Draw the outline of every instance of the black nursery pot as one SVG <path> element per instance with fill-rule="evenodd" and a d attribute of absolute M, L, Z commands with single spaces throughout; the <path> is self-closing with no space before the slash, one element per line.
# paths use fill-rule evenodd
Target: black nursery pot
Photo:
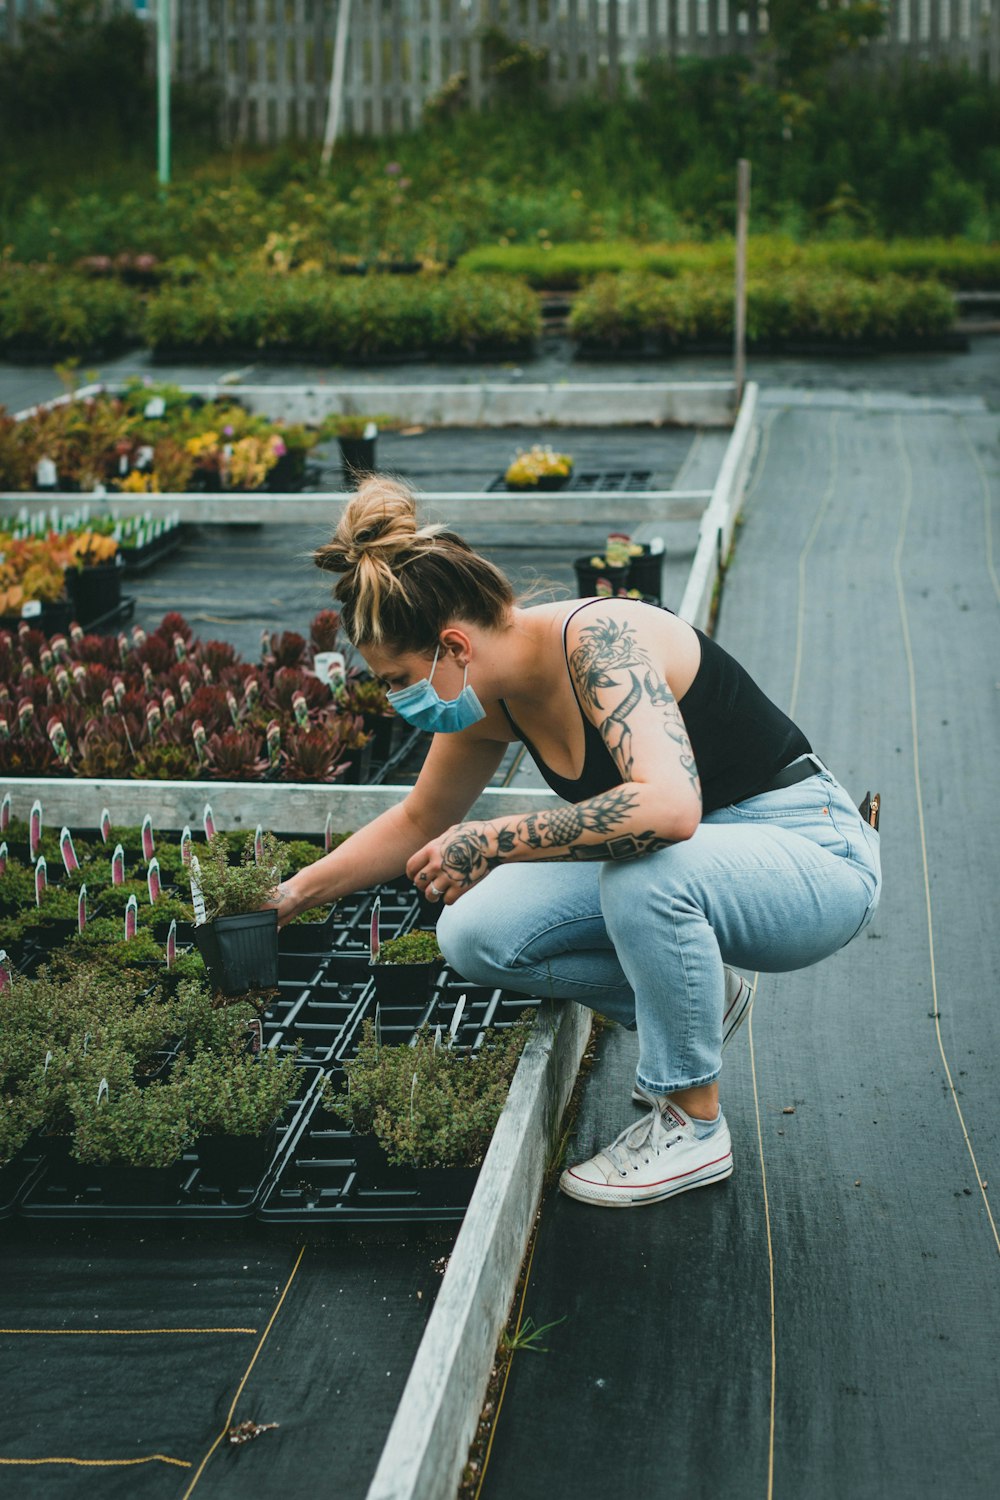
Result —
<path fill-rule="evenodd" d="M 629 571 L 627 567 L 610 568 L 606 567 L 598 569 L 592 565 L 589 557 L 581 557 L 574 560 L 578 597 L 588 598 L 596 595 L 597 579 L 605 579 L 610 583 L 613 593 L 617 594 L 618 589 L 631 586 L 628 581 Z"/>
<path fill-rule="evenodd" d="M 66 585 L 73 607 L 75 617 L 84 628 L 94 621 L 118 609 L 121 603 L 121 584 L 123 568 L 117 557 L 114 562 L 86 566 L 81 569 L 70 568 L 66 570 Z"/>
<path fill-rule="evenodd" d="M 374 472 L 376 465 L 376 439 L 342 437 L 338 440 L 341 454 L 343 478 L 349 486 L 354 485 L 359 475 Z"/>
<path fill-rule="evenodd" d="M 276 1120 L 262 1135 L 207 1135 L 200 1138 L 197 1144 L 199 1161 L 206 1183 L 219 1185 L 225 1193 L 244 1188 L 256 1189 L 272 1161 L 277 1143 L 278 1124 Z"/>
<path fill-rule="evenodd" d="M 663 553 L 652 554 L 645 547 L 642 555 L 630 559 L 627 574 L 627 588 L 638 590 L 646 598 L 654 598 L 658 603 L 661 599 Z"/>
<path fill-rule="evenodd" d="M 382 1003 L 404 1004 L 421 1003 L 429 996 L 432 985 L 441 966 L 438 961 L 427 963 L 393 964 L 370 964 L 370 972 L 374 981 L 376 997 Z"/>
<path fill-rule="evenodd" d="M 195 941 L 207 969 L 213 986 L 227 996 L 243 994 L 252 989 L 272 989 L 278 985 L 277 912 L 273 907 L 266 910 L 219 918 L 195 928 Z"/>

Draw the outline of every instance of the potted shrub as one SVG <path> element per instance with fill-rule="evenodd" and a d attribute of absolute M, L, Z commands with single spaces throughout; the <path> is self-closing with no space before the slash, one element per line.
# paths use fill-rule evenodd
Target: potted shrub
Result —
<path fill-rule="evenodd" d="M 537 490 L 552 491 L 564 488 L 570 481 L 573 471 L 573 460 L 570 455 L 556 452 L 549 446 L 534 445 L 530 450 L 519 450 L 505 473 L 506 489 L 513 491 Z"/>
<path fill-rule="evenodd" d="M 421 1003 L 429 993 L 432 984 L 444 961 L 435 933 L 427 930 L 415 930 L 398 937 L 390 939 L 380 945 L 377 956 L 371 962 L 371 973 L 375 983 L 376 994 L 380 1001 Z"/>
<path fill-rule="evenodd" d="M 359 1139 L 352 1145 L 363 1169 L 387 1179 L 392 1168 L 477 1169 L 485 1156 L 531 1027 L 530 1017 L 524 1016 L 512 1027 L 490 1032 L 477 1052 L 470 1054 L 452 1046 L 428 1026 L 422 1027 L 411 1041 L 392 1046 L 380 1043 L 373 1021 L 364 1021 L 356 1055 L 342 1065 L 348 1086 L 337 1090 L 333 1076 L 325 1079 L 322 1106 L 349 1126 Z M 374 1138 L 366 1150 L 366 1136 Z M 405 1174 L 413 1186 L 413 1172 Z"/>
<path fill-rule="evenodd" d="M 195 928 L 195 940 L 214 986 L 227 996 L 275 988 L 278 982 L 277 912 L 273 907 L 262 909 L 282 878 L 284 859 L 274 834 L 263 834 L 260 861 L 255 856 L 255 841 L 252 834 L 246 841 L 239 864 L 230 864 L 228 840 L 218 833 L 209 840 L 199 858 L 198 880 L 205 907 L 205 921 Z"/>
<path fill-rule="evenodd" d="M 346 485 L 351 488 L 363 474 L 374 472 L 376 467 L 376 445 L 379 428 L 387 426 L 391 419 L 382 415 L 344 414 L 333 414 L 324 420 L 321 430 L 323 438 L 336 437 L 339 443 L 343 478 Z"/>
<path fill-rule="evenodd" d="M 182 1175 L 177 1165 L 196 1137 L 196 1128 L 188 1092 L 184 1058 L 179 1060 L 168 1080 L 141 1087 L 132 1078 L 126 1053 L 95 1054 L 84 1074 L 67 1085 L 67 1098 L 73 1121 L 73 1158 L 82 1168 L 70 1172 L 76 1186 L 98 1186 L 106 1196 L 127 1203 L 175 1201 L 182 1191 Z"/>
<path fill-rule="evenodd" d="M 280 1117 L 297 1092 L 303 1076 L 294 1057 L 268 1050 L 261 1053 L 234 1057 L 202 1051 L 194 1056 L 186 1073 L 186 1085 L 192 1114 L 201 1131 L 197 1144 L 200 1165 L 209 1184 L 219 1184 L 226 1193 L 243 1187 L 256 1188 L 275 1155 Z"/>
<path fill-rule="evenodd" d="M 86 530 L 75 536 L 69 546 L 65 579 L 75 616 L 84 628 L 118 609 L 121 603 L 122 561 L 115 538 Z"/>

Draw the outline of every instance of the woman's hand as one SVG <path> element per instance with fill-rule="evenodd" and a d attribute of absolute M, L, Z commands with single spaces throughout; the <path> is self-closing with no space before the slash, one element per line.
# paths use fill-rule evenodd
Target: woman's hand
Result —
<path fill-rule="evenodd" d="M 310 903 L 301 897 L 295 889 L 294 878 L 278 884 L 269 899 L 263 903 L 261 910 L 273 908 L 277 909 L 279 930 L 288 924 L 291 920 L 309 907 Z"/>
<path fill-rule="evenodd" d="M 453 904 L 463 892 L 482 879 L 498 863 L 496 830 L 491 824 L 482 822 L 464 822 L 452 826 L 442 835 L 426 844 L 411 857 L 406 866 L 407 876 L 428 899 Z"/>

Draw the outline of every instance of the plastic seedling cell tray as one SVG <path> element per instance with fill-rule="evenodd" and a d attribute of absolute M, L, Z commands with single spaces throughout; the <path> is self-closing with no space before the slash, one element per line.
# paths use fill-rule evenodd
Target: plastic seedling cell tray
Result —
<path fill-rule="evenodd" d="M 317 1096 L 308 1119 L 290 1151 L 279 1179 L 269 1187 L 257 1216 L 262 1222 L 349 1226 L 364 1223 L 433 1223 L 460 1220 L 466 1211 L 479 1171 L 478 1167 L 426 1169 L 390 1166 L 374 1137 L 355 1136 L 321 1105 Z"/>
<path fill-rule="evenodd" d="M 299 1060 L 308 1064 L 322 1064 L 331 1060 L 338 1048 L 345 1045 L 366 1005 L 367 987 L 364 983 L 342 984 L 335 980 L 321 979 L 317 984 L 301 991 L 295 1003 L 282 1016 L 268 1017 L 266 1028 L 269 1046 L 277 1046 L 284 1050 L 300 1044 Z"/>
<path fill-rule="evenodd" d="M 286 1155 L 312 1110 L 320 1073 L 304 1069 L 298 1093 L 269 1137 L 262 1170 L 257 1171 L 244 1155 L 244 1169 L 233 1169 L 204 1150 L 204 1141 L 184 1154 L 179 1162 L 168 1168 L 138 1168 L 81 1164 L 71 1160 L 50 1163 L 44 1175 L 30 1186 L 19 1205 L 22 1216 L 34 1219 L 87 1220 L 239 1221 L 253 1217 L 281 1169 Z"/>
<path fill-rule="evenodd" d="M 0 1168 L 0 1220 L 7 1218 L 16 1212 L 20 1202 L 42 1170 L 45 1162 L 36 1147 L 27 1147 L 20 1154 Z"/>

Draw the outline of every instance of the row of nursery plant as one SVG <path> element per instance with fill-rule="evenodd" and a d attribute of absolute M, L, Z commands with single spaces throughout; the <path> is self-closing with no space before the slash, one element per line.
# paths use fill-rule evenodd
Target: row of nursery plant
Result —
<path fill-rule="evenodd" d="M 873 280 L 831 272 L 825 274 L 797 271 L 765 278 L 750 276 L 747 287 L 747 335 L 750 342 L 776 344 L 813 339 L 836 342 L 890 341 L 941 336 L 951 325 L 955 312 L 953 295 L 938 281 L 912 281 L 896 276 Z M 576 298 L 569 321 L 574 337 L 586 348 L 611 350 L 649 345 L 662 350 L 692 342 L 733 336 L 733 296 L 730 282 L 686 275 L 671 279 L 638 271 L 596 277 Z"/>
<path fill-rule="evenodd" d="M 115 636 L 86 635 L 77 625 L 51 638 L 22 622 L 15 633 L 0 630 L 0 774 L 179 779 L 202 776 L 231 780 L 273 779 L 316 783 L 358 776 L 362 754 L 381 725 L 394 722 L 381 685 L 352 671 L 332 679 L 316 672 L 316 654 L 335 651 L 340 617 L 330 609 L 313 618 L 309 640 L 296 632 L 264 633 L 260 661 L 244 662 L 229 643 L 196 638 L 182 615 L 171 613 L 148 635 L 138 627 Z"/>
<path fill-rule="evenodd" d="M 232 489 L 253 490 L 267 486 L 285 489 L 302 487 L 307 454 L 320 442 L 338 433 L 338 417 L 319 425 L 289 424 L 249 412 L 235 397 L 221 396 L 209 401 L 170 385 L 155 386 L 132 382 L 120 396 L 104 392 L 37 408 L 19 420 L 0 409 L 0 491 L 51 489 L 137 493 Z"/>
<path fill-rule="evenodd" d="M 541 326 L 538 304 L 528 284 L 505 277 L 424 275 L 373 279 L 333 278 L 308 270 L 278 277 L 259 270 L 207 275 L 186 284 L 168 284 L 149 294 L 50 266 L 17 266 L 0 262 L 0 350 L 8 355 L 84 351 L 110 352 L 143 343 L 158 353 L 267 350 L 317 354 L 335 360 L 365 359 L 432 351 L 463 355 L 522 350 L 536 338 Z"/>
<path fill-rule="evenodd" d="M 801 242 L 784 235 L 753 235 L 747 243 L 748 274 L 763 277 L 792 273 L 845 273 L 872 281 L 899 276 L 909 279 L 934 278 L 955 289 L 994 288 L 1000 285 L 1000 244 L 976 243 L 961 239 L 840 240 Z M 703 242 L 657 244 L 623 241 L 490 245 L 478 247 L 461 258 L 458 269 L 471 273 L 520 277 L 538 289 L 573 289 L 604 273 L 631 271 L 673 277 L 692 273 L 711 277 L 732 276 L 735 254 L 734 240 L 727 238 Z"/>
<path fill-rule="evenodd" d="M 18 617 L 26 605 L 68 602 L 67 581 L 85 568 L 113 562 L 118 552 L 118 543 L 112 535 L 99 533 L 90 529 L 69 529 L 41 534 L 27 532 L 25 527 L 16 524 L 9 530 L 0 525 L 0 617 Z"/>
<path fill-rule="evenodd" d="M 50 1158 L 63 1147 L 81 1164 L 167 1168 L 194 1146 L 202 1157 L 215 1137 L 261 1138 L 271 1131 L 300 1087 L 295 1054 L 264 1049 L 268 996 L 262 989 L 225 998 L 206 976 L 197 955 L 176 948 L 177 923 L 192 920 L 186 889 L 193 873 L 206 922 L 196 933 L 257 911 L 282 875 L 319 856 L 320 847 L 303 839 L 284 845 L 271 835 L 216 832 L 210 808 L 205 809 L 205 840 L 156 834 L 149 816 L 140 827 L 116 828 L 105 811 L 98 835 L 84 837 L 46 829 L 38 802 L 27 820 L 11 820 L 9 795 L 0 809 L 0 941 L 31 957 L 33 943 L 45 960 L 32 978 L 16 970 L 5 953 L 0 966 L 0 1168 L 33 1142 Z M 406 1044 L 382 1045 L 378 1016 L 363 1023 L 337 1086 L 327 1077 L 322 1102 L 357 1135 L 374 1135 L 392 1163 L 429 1167 L 478 1164 L 487 1149 L 529 1030 L 528 1015 L 501 1033 L 490 1033 L 471 1051 L 454 1043 L 462 1006 L 458 1005 L 447 1039 L 425 1026 Z M 432 933 L 411 933 L 382 943 L 374 972 L 382 965 L 438 964 L 441 956 Z M 48 865 L 61 864 L 61 884 L 48 883 Z M 340 840 L 327 826 L 325 848 Z"/>

